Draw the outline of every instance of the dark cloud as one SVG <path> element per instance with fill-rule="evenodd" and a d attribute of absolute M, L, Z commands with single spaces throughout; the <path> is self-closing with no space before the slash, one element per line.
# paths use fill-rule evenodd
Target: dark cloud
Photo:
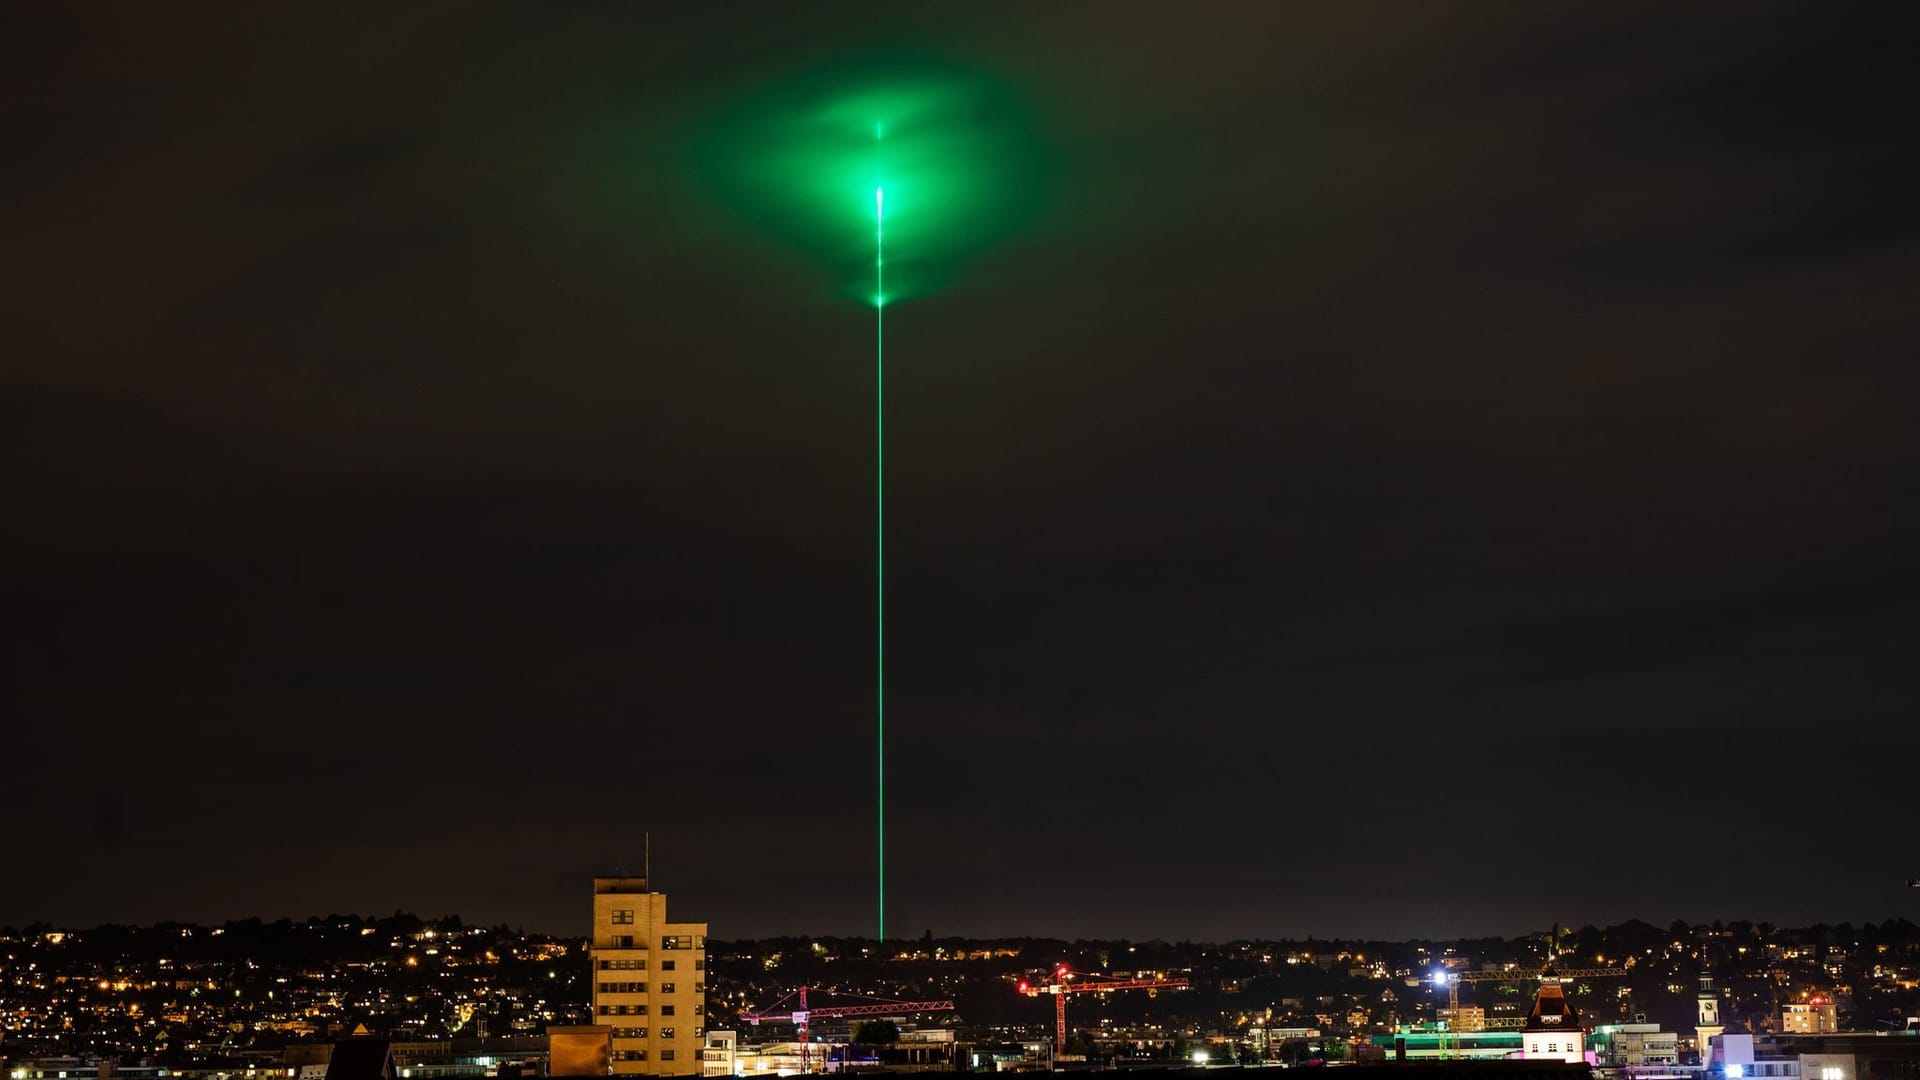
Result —
<path fill-rule="evenodd" d="M 0 419 L 11 851 L 36 870 L 0 899 L 0 923 L 419 908 L 556 928 L 578 925 L 584 876 L 638 858 L 636 831 L 652 830 L 660 881 L 723 934 L 868 928 L 871 914 L 871 393 L 866 314 L 831 297 L 833 276 L 749 223 L 700 173 L 699 136 L 765 88 L 873 57 L 979 71 L 1023 104 L 1050 157 L 1023 230 L 953 268 L 949 289 L 889 311 L 891 923 L 956 932 L 1448 934 L 1629 917 L 1884 918 L 1903 874 L 1873 828 L 1791 809 L 1822 786 L 1809 761 L 1845 771 L 1848 806 L 1896 789 L 1918 693 L 1902 650 L 1915 633 L 1915 272 L 1912 15 L 1902 8 L 1464 5 L 1174 8 L 1109 3 L 1034 7 L 420 7 L 349 18 L 297 12 L 13 10 L 1 42 L 11 163 L 0 184 L 8 256 Z M 1692 855 L 1821 845 L 1822 882 L 1727 874 Z M 1668 854 L 1657 875 L 1528 862 L 1570 833 L 1596 852 L 1625 842 Z"/>

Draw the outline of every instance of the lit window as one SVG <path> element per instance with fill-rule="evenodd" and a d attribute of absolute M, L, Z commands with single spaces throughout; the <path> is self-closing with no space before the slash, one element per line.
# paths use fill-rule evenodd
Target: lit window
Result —
<path fill-rule="evenodd" d="M 660 984 L 660 992 L 664 994 L 670 994 L 675 992 L 676 983 L 664 982 Z"/>

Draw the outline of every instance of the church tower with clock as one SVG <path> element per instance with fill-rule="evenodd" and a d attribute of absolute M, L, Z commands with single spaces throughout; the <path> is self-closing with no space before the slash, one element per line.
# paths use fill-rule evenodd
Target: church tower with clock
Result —
<path fill-rule="evenodd" d="M 1719 996 L 1713 988 L 1711 970 L 1703 967 L 1699 979 L 1699 990 L 1697 996 L 1696 1046 L 1702 1062 L 1708 1061 L 1711 1053 L 1711 1039 L 1725 1031 L 1721 1018 Z"/>

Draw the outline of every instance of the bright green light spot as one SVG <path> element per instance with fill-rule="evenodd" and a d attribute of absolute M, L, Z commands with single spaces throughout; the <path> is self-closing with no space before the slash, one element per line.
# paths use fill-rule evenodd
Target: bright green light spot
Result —
<path fill-rule="evenodd" d="M 1033 130 L 1022 102 L 1004 83 L 945 65 L 889 61 L 847 64 L 755 89 L 707 125 L 698 154 L 709 185 L 732 211 L 763 233 L 808 254 L 831 275 L 835 290 L 877 305 L 883 300 L 862 269 L 872 257 L 857 222 L 884 217 L 887 245 L 895 255 L 886 265 L 887 304 L 944 288 L 967 262 L 1042 213 L 1048 148 Z"/>

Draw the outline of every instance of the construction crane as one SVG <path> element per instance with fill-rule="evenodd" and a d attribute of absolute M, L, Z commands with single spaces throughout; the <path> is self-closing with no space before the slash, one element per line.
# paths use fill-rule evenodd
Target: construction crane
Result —
<path fill-rule="evenodd" d="M 1477 1022 L 1472 1028 L 1461 1025 L 1459 1009 L 1459 987 L 1462 982 L 1519 982 L 1530 979 L 1543 981 L 1550 977 L 1563 982 L 1588 978 L 1619 977 L 1629 973 L 1625 968 L 1601 968 L 1555 969 L 1550 967 L 1544 971 L 1528 972 L 1516 968 L 1457 972 L 1436 968 L 1432 977 L 1436 986 L 1444 984 L 1448 991 L 1450 1026 L 1453 1031 L 1476 1030 L 1504 1025 L 1497 1021 Z"/>
<path fill-rule="evenodd" d="M 1073 994 L 1096 993 L 1102 994 L 1116 991 L 1144 989 L 1155 995 L 1161 989 L 1186 989 L 1190 986 L 1185 978 L 1126 978 L 1074 973 L 1064 963 L 1053 970 L 1053 982 L 1041 984 L 1020 980 L 1017 985 L 1018 992 L 1029 997 L 1054 994 L 1056 1005 L 1056 1028 L 1055 1053 L 1064 1054 L 1067 1036 L 1066 1010 L 1068 997 Z"/>
<path fill-rule="evenodd" d="M 892 1016 L 916 1012 L 935 1012 L 954 1011 L 956 1007 L 951 1000 L 925 1001 L 905 1001 L 861 995 L 839 994 L 835 996 L 863 998 L 862 1004 L 810 1008 L 808 998 L 810 987 L 804 985 L 761 1010 L 740 1013 L 738 1018 L 756 1026 L 763 1022 L 792 1022 L 797 1028 L 797 1042 L 801 1045 L 802 1071 L 811 1073 L 810 1042 L 810 1021 L 815 1018 L 832 1018 Z M 791 1009 L 781 1007 L 797 996 L 797 1001 Z"/>

